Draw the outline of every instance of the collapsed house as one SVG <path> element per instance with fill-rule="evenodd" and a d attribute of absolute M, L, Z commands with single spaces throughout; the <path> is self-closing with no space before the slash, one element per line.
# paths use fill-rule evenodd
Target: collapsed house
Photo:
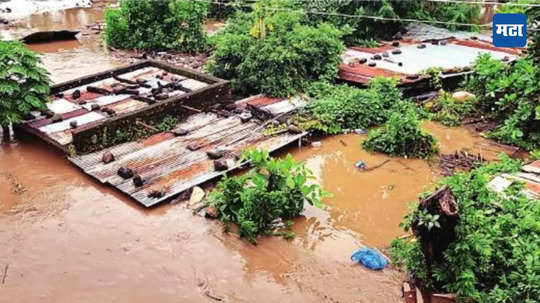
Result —
<path fill-rule="evenodd" d="M 32 112 L 23 125 L 23 129 L 68 154 L 71 162 L 100 182 L 114 187 L 146 207 L 150 207 L 175 197 L 196 186 L 242 166 L 237 160 L 245 149 L 256 148 L 274 151 L 300 139 L 307 134 L 297 130 L 286 131 L 273 135 L 265 135 L 266 125 L 283 118 L 305 104 L 301 99 L 273 99 L 262 96 L 256 96 L 233 103 L 228 82 L 193 70 L 181 69 L 154 61 L 146 61 L 137 64 L 55 85 L 51 91 L 51 100 L 43 112 Z M 181 122 L 162 132 L 147 121 L 158 121 L 167 116 L 173 116 Z M 149 130 L 150 136 L 138 136 L 136 128 Z"/>

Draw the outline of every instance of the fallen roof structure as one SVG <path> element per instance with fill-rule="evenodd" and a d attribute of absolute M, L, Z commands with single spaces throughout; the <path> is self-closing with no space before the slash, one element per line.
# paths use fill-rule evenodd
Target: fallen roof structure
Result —
<path fill-rule="evenodd" d="M 305 105 L 305 101 L 299 98 L 288 99 L 270 98 L 260 95 L 232 103 L 228 82 L 192 70 L 180 69 L 154 61 L 146 61 L 141 63 L 78 79 L 57 85 L 52 88 L 52 97 L 46 111 L 33 113 L 23 125 L 23 129 L 69 154 L 69 160 L 90 176 L 121 191 L 146 207 L 150 207 L 168 200 L 198 185 L 245 165 L 237 162 L 244 149 L 256 148 L 274 151 L 302 138 L 307 133 L 296 130 L 290 131 L 285 130 L 273 135 L 266 135 L 266 125 L 274 121 L 284 119 L 297 109 Z M 143 121 L 156 121 L 171 114 L 182 121 L 169 131 L 161 132 Z M 136 124 L 152 130 L 153 135 L 137 140 L 125 135 Z"/>
<path fill-rule="evenodd" d="M 412 37 L 406 37 L 399 41 L 383 43 L 381 46 L 373 48 L 355 47 L 348 48 L 342 55 L 342 61 L 340 65 L 339 76 L 342 80 L 360 84 L 366 84 L 376 76 L 397 77 L 402 85 L 413 85 L 428 78 L 421 73 L 430 68 L 442 68 L 442 79 L 459 76 L 470 73 L 472 65 L 479 54 L 488 53 L 494 58 L 505 61 L 514 61 L 520 54 L 520 50 L 516 49 L 494 47 L 490 42 L 473 37 L 469 38 L 461 38 L 449 37 L 443 38 L 438 37 L 422 40 Z"/>
<path fill-rule="evenodd" d="M 153 61 L 146 61 L 133 65 L 77 79 L 56 85 L 51 88 L 52 95 L 46 111 L 32 113 L 24 123 L 24 129 L 65 152 L 73 144 L 79 152 L 88 152 L 90 147 L 99 148 L 94 141 L 93 146 L 87 139 L 108 128 L 109 132 L 115 130 L 114 126 L 122 125 L 122 121 L 129 123 L 136 119 L 159 116 L 167 112 L 176 113 L 180 110 L 192 107 L 201 110 L 220 102 L 230 102 L 230 90 L 227 81 L 191 70 L 179 68 Z"/>
<path fill-rule="evenodd" d="M 191 116 L 184 122 L 177 126 L 177 130 L 187 131 L 186 136 L 174 136 L 175 131 L 168 133 L 159 133 L 143 141 L 120 144 L 109 149 L 71 158 L 69 160 L 81 168 L 84 172 L 100 181 L 115 187 L 146 207 L 152 206 L 174 197 L 195 186 L 220 176 L 224 173 L 239 168 L 242 164 L 236 162 L 244 149 L 251 148 L 256 148 L 274 151 L 300 139 L 305 133 L 295 134 L 285 133 L 275 136 L 265 136 L 260 124 L 252 120 L 244 122 L 240 116 L 221 117 L 214 113 L 199 113 Z M 128 168 L 141 178 L 142 184 L 137 185 L 132 178 L 123 178 L 117 174 L 120 168 Z M 114 155 L 115 160 L 106 164 L 102 160 L 104 152 L 109 152 Z M 212 159 L 211 151 L 224 155 L 218 159 Z"/>

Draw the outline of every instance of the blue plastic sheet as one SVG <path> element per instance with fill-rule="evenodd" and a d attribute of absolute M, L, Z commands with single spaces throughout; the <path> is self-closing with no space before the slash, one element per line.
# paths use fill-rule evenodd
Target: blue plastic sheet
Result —
<path fill-rule="evenodd" d="M 373 270 L 380 270 L 386 267 L 388 262 L 380 253 L 375 250 L 368 248 L 363 248 L 358 250 L 351 255 L 351 260 L 360 263 L 369 268 Z"/>

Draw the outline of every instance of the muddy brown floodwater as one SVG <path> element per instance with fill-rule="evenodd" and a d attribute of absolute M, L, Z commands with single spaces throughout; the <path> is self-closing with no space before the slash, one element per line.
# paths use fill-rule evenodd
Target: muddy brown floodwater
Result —
<path fill-rule="evenodd" d="M 403 233 L 397 226 L 407 209 L 407 203 L 415 199 L 418 192 L 431 188 L 440 177 L 434 162 L 397 158 L 370 172 L 361 172 L 353 165 L 360 159 L 373 166 L 388 158 L 384 155 L 367 153 L 359 147 L 365 136 L 349 134 L 324 139 L 320 148 L 305 147 L 288 149 L 296 159 L 306 161 L 324 187 L 333 193 L 333 197 L 325 200 L 325 209 L 308 207 L 293 227 L 298 236 L 292 241 L 269 237 L 260 239 L 258 246 L 253 246 L 231 234 L 224 233 L 220 223 L 195 216 L 183 204 L 165 205 L 149 210 L 143 209 L 122 195 L 88 178 L 65 160 L 64 156 L 32 138 L 24 137 L 15 145 L 1 145 L 0 153 L 0 278 L 7 267 L 4 283 L 0 285 L 0 302 L 139 302 L 212 302 L 214 297 L 233 302 L 400 302 L 400 283 L 403 274 L 390 268 L 376 273 L 349 261 L 349 256 L 353 250 L 366 245 L 382 248 L 387 247 L 391 239 Z M 489 158 L 503 150 L 463 128 L 450 129 L 427 121 L 423 126 L 438 137 L 442 152 L 465 148 Z"/>
<path fill-rule="evenodd" d="M 102 36 L 85 27 L 103 19 L 103 8 L 74 8 L 70 9 L 39 13 L 12 22 L 12 27 L 8 29 L 2 29 L 0 34 L 6 39 L 18 39 L 37 31 L 45 31 L 64 30 L 81 31 L 76 40 L 48 42 L 27 45 L 28 48 L 41 54 L 44 66 L 51 74 L 51 79 L 56 83 L 107 70 L 123 64 L 109 55 L 109 52 L 102 42 Z"/>

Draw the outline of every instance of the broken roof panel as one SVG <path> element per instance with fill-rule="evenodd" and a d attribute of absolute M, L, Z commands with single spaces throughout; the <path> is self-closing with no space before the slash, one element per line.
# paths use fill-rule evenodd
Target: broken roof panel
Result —
<path fill-rule="evenodd" d="M 222 175 L 224 171 L 217 171 L 213 162 L 206 153 L 211 150 L 222 150 L 227 151 L 221 160 L 228 164 L 226 172 L 237 168 L 241 165 L 235 161 L 245 148 L 262 148 L 273 151 L 299 139 L 306 134 L 282 134 L 275 136 L 267 136 L 263 134 L 264 129 L 259 126 L 255 121 L 242 122 L 239 116 L 221 117 L 213 113 L 201 113 L 191 116 L 184 122 L 177 125 L 177 129 L 189 130 L 188 134 L 184 136 L 175 136 L 170 133 L 160 133 L 144 140 L 117 145 L 107 150 L 115 156 L 115 161 L 106 164 L 102 162 L 102 156 L 105 150 L 71 158 L 70 161 L 101 182 L 115 187 L 148 208 L 173 197 L 194 186 Z M 132 179 L 125 179 L 116 174 L 121 167 L 129 168 L 144 180 L 144 185 L 136 186 Z"/>
<path fill-rule="evenodd" d="M 68 145 L 72 143 L 74 132 L 106 122 L 113 118 L 126 117 L 141 110 L 172 100 L 179 100 L 191 94 L 203 94 L 214 85 L 226 85 L 226 81 L 209 76 L 190 70 L 177 68 L 153 61 L 146 61 L 137 64 L 93 75 L 56 85 L 52 89 L 51 101 L 47 104 L 48 112 L 31 112 L 32 118 L 24 122 L 23 128 L 66 152 Z M 70 123 L 76 120 L 76 124 Z"/>

